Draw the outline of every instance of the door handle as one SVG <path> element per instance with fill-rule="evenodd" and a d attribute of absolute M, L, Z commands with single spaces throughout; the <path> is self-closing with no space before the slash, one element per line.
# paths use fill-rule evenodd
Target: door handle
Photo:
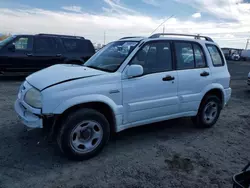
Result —
<path fill-rule="evenodd" d="M 28 57 L 32 57 L 34 55 L 32 53 L 28 53 L 26 54 Z"/>
<path fill-rule="evenodd" d="M 203 72 L 199 75 L 203 77 L 209 76 L 209 72 L 203 71 L 205 72 Z"/>
<path fill-rule="evenodd" d="M 61 54 L 56 54 L 56 57 L 61 57 L 63 55 Z"/>
<path fill-rule="evenodd" d="M 167 76 L 162 78 L 163 81 L 171 81 L 175 79 L 176 78 L 169 75 L 167 75 Z"/>

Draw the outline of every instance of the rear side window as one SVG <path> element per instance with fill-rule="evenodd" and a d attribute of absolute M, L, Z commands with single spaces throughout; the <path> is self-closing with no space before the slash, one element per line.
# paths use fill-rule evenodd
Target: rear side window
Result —
<path fill-rule="evenodd" d="M 216 66 L 224 66 L 224 62 L 223 57 L 217 46 L 210 44 L 208 44 L 206 45 L 211 57 L 213 65 Z"/>
<path fill-rule="evenodd" d="M 195 56 L 195 60 L 196 68 L 202 68 L 206 67 L 206 63 L 204 54 L 200 46 L 196 44 L 193 44 L 193 47 Z"/>
<path fill-rule="evenodd" d="M 178 70 L 187 69 L 191 69 L 195 67 L 194 55 L 192 45 L 191 43 L 181 42 L 175 42 L 175 47 L 176 55 L 177 65 L 176 65 Z"/>
<path fill-rule="evenodd" d="M 35 41 L 35 46 L 36 52 L 55 52 L 59 51 L 59 47 L 60 48 L 58 44 L 54 38 L 50 37 L 37 37 Z"/>
<path fill-rule="evenodd" d="M 72 39 L 66 38 L 62 38 L 62 41 L 65 48 L 68 52 L 84 52 L 93 53 L 95 52 L 94 48 L 92 44 L 89 40 Z"/>

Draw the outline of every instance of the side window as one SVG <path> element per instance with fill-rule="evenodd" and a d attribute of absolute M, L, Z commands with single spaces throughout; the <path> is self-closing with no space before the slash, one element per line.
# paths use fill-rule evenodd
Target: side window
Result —
<path fill-rule="evenodd" d="M 33 42 L 33 37 L 20 37 L 16 39 L 13 43 L 15 45 L 15 49 L 18 50 L 32 50 Z"/>
<path fill-rule="evenodd" d="M 194 56 L 192 45 L 191 43 L 181 42 L 175 42 L 175 49 L 176 53 L 177 67 L 178 70 L 189 69 L 191 69 L 195 67 Z"/>
<path fill-rule="evenodd" d="M 172 58 L 170 44 L 169 42 L 161 41 L 159 42 L 155 42 L 147 44 L 141 49 L 139 51 L 136 55 L 132 60 L 130 64 L 138 64 L 143 66 L 144 70 L 144 74 L 148 74 L 153 73 L 168 71 L 172 70 Z"/>
<path fill-rule="evenodd" d="M 209 52 L 214 66 L 223 66 L 224 64 L 223 56 L 222 55 L 218 48 L 219 47 L 217 47 L 214 45 L 208 44 L 206 45 Z"/>
<path fill-rule="evenodd" d="M 63 44 L 65 48 L 68 52 L 89 52 L 94 53 L 95 51 L 93 46 L 89 40 L 76 39 L 72 39 L 64 38 L 63 40 L 62 38 Z"/>
<path fill-rule="evenodd" d="M 49 37 L 37 37 L 35 42 L 35 46 L 36 52 L 52 52 L 57 51 L 59 50 L 59 46 L 57 42 L 53 39 L 55 38 Z"/>
<path fill-rule="evenodd" d="M 78 47 L 77 42 L 77 40 L 73 39 L 64 39 L 66 38 L 62 39 L 63 43 L 64 46 L 67 51 L 72 52 L 76 51 Z"/>
<path fill-rule="evenodd" d="M 195 56 L 195 60 L 196 68 L 202 68 L 206 67 L 206 63 L 204 54 L 200 46 L 196 44 L 193 44 L 193 47 Z"/>

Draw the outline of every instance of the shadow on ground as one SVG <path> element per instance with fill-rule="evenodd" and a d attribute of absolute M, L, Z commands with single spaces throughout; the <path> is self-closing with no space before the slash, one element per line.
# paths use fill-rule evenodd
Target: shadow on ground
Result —
<path fill-rule="evenodd" d="M 29 171 L 36 171 L 42 168 L 48 169 L 58 165 L 67 164 L 71 163 L 71 161 L 67 160 L 61 153 L 58 148 L 56 142 L 51 143 L 46 140 L 42 131 L 40 130 L 32 130 L 27 132 L 25 128 L 20 131 L 13 131 L 11 135 L 8 133 L 9 129 L 2 129 L 2 135 L 8 135 L 8 138 L 4 136 L 0 139 L 1 150 L 7 152 L 0 154 L 0 165 L 4 163 L 4 167 L 21 168 L 28 167 Z M 143 145 L 149 142 L 165 141 L 169 139 L 172 139 L 180 137 L 185 133 L 185 135 L 194 134 L 201 130 L 194 128 L 192 123 L 189 118 L 181 118 L 183 119 L 178 119 L 161 122 L 129 129 L 116 134 L 112 138 L 109 142 L 104 151 L 94 158 L 92 160 L 105 158 L 109 156 L 116 155 L 116 152 L 122 147 L 120 152 L 129 151 L 131 144 L 136 145 Z M 16 124 L 12 126 L 23 126 L 19 124 Z"/>

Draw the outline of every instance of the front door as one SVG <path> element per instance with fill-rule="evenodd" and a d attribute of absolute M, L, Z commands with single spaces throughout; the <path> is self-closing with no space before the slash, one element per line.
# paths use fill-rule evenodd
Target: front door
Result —
<path fill-rule="evenodd" d="M 33 36 L 17 36 L 13 42 L 15 49 L 11 50 L 6 47 L 5 51 L 6 55 L 6 59 L 7 61 L 5 65 L 5 72 L 13 73 L 16 72 L 20 73 L 23 72 L 29 72 L 29 64 L 32 63 L 33 63 L 34 59 L 29 55 L 33 53 Z"/>
<path fill-rule="evenodd" d="M 198 109 L 203 96 L 203 92 L 206 87 L 207 86 L 212 83 L 212 77 L 210 69 L 207 65 L 204 51 L 201 45 L 197 43 L 192 42 L 180 42 L 176 41 L 174 43 L 176 55 L 176 67 L 178 75 L 178 96 L 180 100 L 180 112 L 187 113 L 195 113 Z"/>
<path fill-rule="evenodd" d="M 123 94 L 123 103 L 125 111 L 124 124 L 140 122 L 150 122 L 157 121 L 177 113 L 178 111 L 177 84 L 178 81 L 177 72 L 173 70 L 172 63 L 171 43 L 166 40 L 161 41 L 157 41 L 146 43 L 137 53 L 130 63 L 131 64 L 138 64 L 143 66 L 144 72 L 143 76 L 132 78 L 125 78 L 122 80 Z"/>

